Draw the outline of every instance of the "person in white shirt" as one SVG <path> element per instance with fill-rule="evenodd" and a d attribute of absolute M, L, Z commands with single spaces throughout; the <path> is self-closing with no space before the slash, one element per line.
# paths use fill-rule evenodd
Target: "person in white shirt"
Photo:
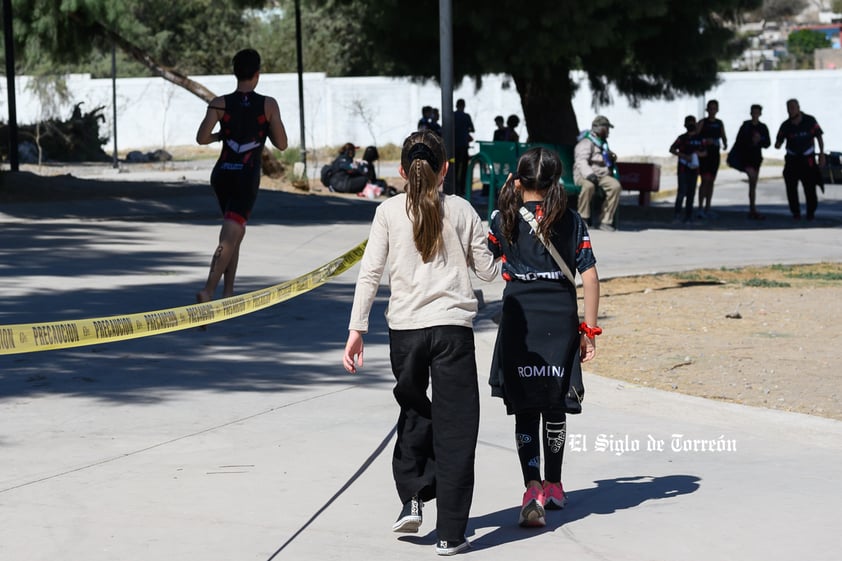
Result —
<path fill-rule="evenodd" d="M 441 137 L 428 130 L 412 133 L 403 144 L 399 173 L 407 182 L 404 193 L 385 201 L 377 208 L 358 275 L 343 360 L 344 368 L 352 374 L 363 365 L 363 335 L 369 330 L 369 314 L 384 271 L 388 270 L 390 294 L 386 318 L 389 328 L 391 365 L 396 382 L 393 392 L 400 408 L 397 424 L 397 439 L 392 462 L 394 479 L 403 508 L 392 529 L 396 532 L 417 532 L 422 522 L 422 502 L 437 499 L 437 553 L 443 556 L 461 552 L 469 547 L 465 534 L 474 488 L 474 463 L 479 421 L 479 400 L 473 324 L 478 305 L 471 283 L 470 272 L 487 282 L 495 279 L 500 268 L 486 245 L 486 230 L 475 210 L 465 199 L 440 191 L 449 166 Z M 432 384 L 432 401 L 426 394 Z"/>

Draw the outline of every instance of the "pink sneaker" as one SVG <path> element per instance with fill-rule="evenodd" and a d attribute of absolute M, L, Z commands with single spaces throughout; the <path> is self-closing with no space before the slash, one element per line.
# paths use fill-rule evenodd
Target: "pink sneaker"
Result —
<path fill-rule="evenodd" d="M 523 527 L 542 527 L 546 525 L 545 517 L 544 502 L 544 497 L 541 489 L 536 487 L 529 487 L 523 495 L 522 508 L 519 517 L 519 525 Z"/>
<path fill-rule="evenodd" d="M 543 495 L 545 508 L 551 510 L 562 509 L 565 507 L 567 500 L 561 483 L 550 483 L 545 481 L 543 484 Z"/>

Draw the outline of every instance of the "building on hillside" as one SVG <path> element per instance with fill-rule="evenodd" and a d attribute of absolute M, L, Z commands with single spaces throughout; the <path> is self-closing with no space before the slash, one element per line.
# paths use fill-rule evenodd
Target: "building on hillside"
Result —
<path fill-rule="evenodd" d="M 842 69 L 842 49 L 836 48 L 826 48 L 824 49 L 816 49 L 814 52 L 814 68 L 817 70 L 833 70 Z"/>

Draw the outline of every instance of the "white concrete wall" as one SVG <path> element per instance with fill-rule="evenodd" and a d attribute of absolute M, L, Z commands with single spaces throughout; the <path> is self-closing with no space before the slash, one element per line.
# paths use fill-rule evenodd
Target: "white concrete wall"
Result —
<path fill-rule="evenodd" d="M 793 96 L 799 99 L 803 111 L 815 115 L 824 131 L 827 150 L 842 150 L 842 70 L 817 71 L 747 72 L 721 74 L 721 82 L 703 99 L 690 97 L 642 102 L 639 108 L 632 108 L 623 96 L 615 95 L 612 104 L 597 111 L 608 116 L 616 126 L 610 139 L 613 150 L 622 156 L 668 156 L 668 146 L 682 130 L 683 117 L 688 114 L 703 116 L 704 99 L 720 100 L 720 118 L 724 121 L 729 142 L 733 140 L 752 103 L 760 103 L 764 108 L 763 118 L 773 135 L 786 116 L 785 101 Z M 440 106 L 440 90 L 434 82 L 419 84 L 403 78 L 373 77 L 328 78 L 322 73 L 304 74 L 306 143 L 308 147 L 334 146 L 350 141 L 359 145 L 399 143 L 415 128 L 422 105 Z M 204 114 L 206 103 L 184 90 L 159 78 L 117 79 L 117 127 L 118 147 L 121 152 L 194 145 L 195 131 Z M 477 91 L 468 79 L 454 93 L 454 100 L 463 97 L 477 129 L 476 139 L 490 139 L 494 130 L 493 116 L 515 114 L 521 116 L 520 136 L 526 137 L 519 97 L 506 75 L 490 75 L 483 78 L 483 87 Z M 74 103 L 84 101 L 84 111 L 104 105 L 107 122 L 101 127 L 101 135 L 112 137 L 112 83 L 110 79 L 91 79 L 84 74 L 68 77 L 71 100 L 58 114 L 67 118 Z M 300 144 L 297 80 L 296 74 L 263 74 L 257 91 L 278 98 L 292 147 Z M 44 111 L 27 86 L 29 78 L 23 75 L 16 80 L 17 115 L 19 124 L 34 123 Z M 581 85 L 573 101 L 581 128 L 587 128 L 594 115 L 589 87 L 582 73 L 573 76 Z M 231 76 L 198 76 L 193 78 L 219 95 L 233 90 L 235 84 Z M 7 96 L 0 90 L 0 116 L 8 121 Z M 769 149 L 766 157 L 782 157 L 783 152 Z M 109 154 L 113 147 L 110 143 L 104 147 Z"/>

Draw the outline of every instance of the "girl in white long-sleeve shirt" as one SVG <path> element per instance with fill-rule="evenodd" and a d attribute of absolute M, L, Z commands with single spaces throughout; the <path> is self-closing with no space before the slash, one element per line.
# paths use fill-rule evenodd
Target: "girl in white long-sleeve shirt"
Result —
<path fill-rule="evenodd" d="M 389 268 L 390 296 L 386 317 L 389 329 L 391 366 L 396 380 L 394 395 L 400 407 L 396 445 L 393 456 L 393 474 L 403 508 L 392 529 L 397 532 L 417 532 L 422 522 L 422 503 L 437 498 L 437 553 L 446 556 L 469 548 L 465 535 L 474 486 L 474 461 L 479 419 L 479 402 L 472 322 L 478 307 L 469 276 L 472 270 L 481 280 L 492 281 L 500 270 L 486 244 L 486 230 L 475 210 L 464 199 L 440 192 L 449 165 L 441 138 L 430 131 L 420 131 L 408 136 L 402 148 L 400 174 L 407 181 L 406 192 L 381 203 L 376 212 L 357 281 L 343 365 L 351 373 L 363 365 L 363 334 L 368 331 L 368 316 L 384 271 Z M 432 401 L 427 396 L 427 388 L 432 382 Z"/>

